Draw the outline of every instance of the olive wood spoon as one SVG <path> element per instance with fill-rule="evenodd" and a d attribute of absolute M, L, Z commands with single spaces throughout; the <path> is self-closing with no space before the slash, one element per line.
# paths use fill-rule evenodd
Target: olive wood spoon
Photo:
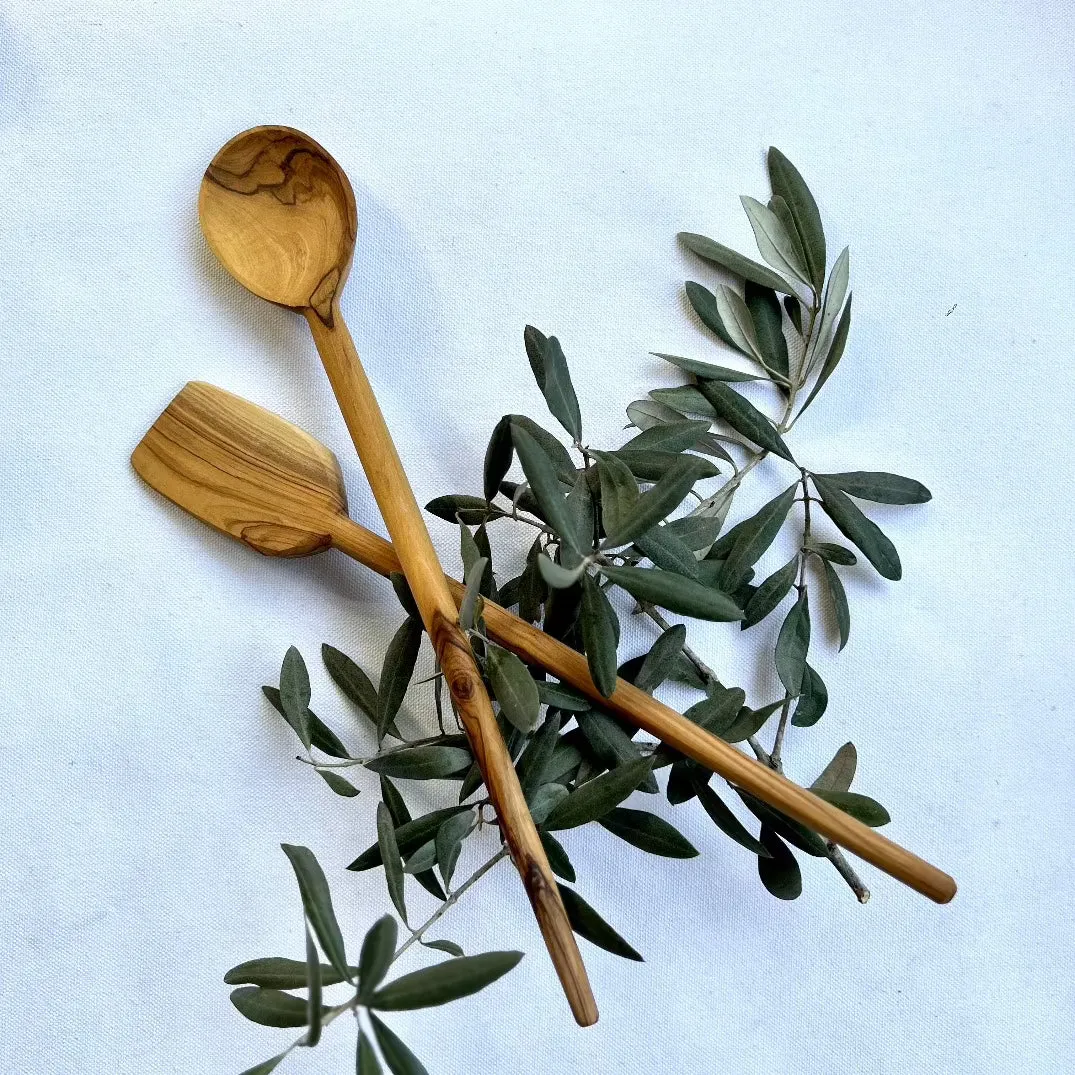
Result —
<path fill-rule="evenodd" d="M 496 720 L 475 659 L 416 500 L 340 310 L 339 298 L 353 258 L 358 217 L 353 191 L 344 171 L 320 145 L 298 130 L 267 125 L 240 133 L 221 149 L 207 169 L 199 191 L 199 220 L 212 251 L 236 280 L 258 296 L 304 314 L 412 592 L 485 783 L 511 856 L 522 878 L 547 947 L 577 1023 L 585 1027 L 597 1022 L 598 1012 L 568 916 Z"/>
<path fill-rule="evenodd" d="M 148 484 L 195 517 L 267 556 L 300 557 L 334 547 L 385 577 L 401 569 L 393 545 L 348 518 L 346 491 L 335 455 L 301 428 L 258 406 L 212 385 L 192 381 L 180 391 L 134 450 L 131 463 Z M 711 734 L 646 693 L 620 678 L 612 695 L 604 699 L 590 678 L 585 657 L 494 603 L 486 601 L 482 613 L 490 636 L 531 664 L 546 670 L 591 698 L 596 704 L 654 735 L 672 747 L 937 902 L 946 903 L 955 895 L 955 882 L 947 874 Z M 463 597 L 463 586 L 448 580 L 457 603 Z"/>

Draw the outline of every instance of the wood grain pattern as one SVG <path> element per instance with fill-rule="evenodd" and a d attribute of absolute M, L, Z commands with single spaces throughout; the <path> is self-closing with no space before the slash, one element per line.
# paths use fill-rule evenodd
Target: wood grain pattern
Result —
<path fill-rule="evenodd" d="M 397 551 L 497 815 L 504 838 L 528 894 L 547 947 L 577 1022 L 585 1026 L 597 1022 L 598 1012 L 571 926 L 468 641 L 458 622 L 458 612 L 394 444 L 341 313 L 338 300 L 352 260 L 357 216 L 353 191 L 344 172 L 323 148 L 300 132 L 280 127 L 261 127 L 235 137 L 217 154 L 205 174 L 199 198 L 199 215 L 210 247 L 235 278 L 256 294 L 304 314 L 372 490 Z M 263 544 L 286 539 L 275 530 L 257 537 Z"/>
<path fill-rule="evenodd" d="M 193 383 L 183 389 L 136 449 L 132 461 L 146 482 L 196 516 L 267 555 L 299 555 L 294 549 L 254 543 L 245 535 L 260 525 L 307 537 L 307 552 L 321 551 L 328 543 L 385 577 L 402 567 L 392 544 L 346 517 L 346 498 L 336 458 L 318 442 L 280 417 L 212 386 Z M 642 691 L 620 679 L 611 698 L 604 700 L 590 678 L 585 657 L 491 602 L 485 602 L 484 616 L 490 636 L 528 661 L 569 683 L 598 703 L 937 902 L 946 903 L 955 895 L 955 883 L 948 875 L 717 738 Z M 462 599 L 463 585 L 448 581 L 456 603 Z M 328 536 L 328 542 L 312 548 L 312 536 Z"/>

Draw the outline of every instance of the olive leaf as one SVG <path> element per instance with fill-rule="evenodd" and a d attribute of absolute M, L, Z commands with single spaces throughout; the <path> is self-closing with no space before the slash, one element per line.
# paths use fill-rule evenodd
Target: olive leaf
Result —
<path fill-rule="evenodd" d="M 731 338 L 736 348 L 764 365 L 763 359 L 752 320 L 743 298 L 730 287 L 722 284 L 718 288 L 715 294 L 716 307 L 726 331 Z"/>
<path fill-rule="evenodd" d="M 542 332 L 532 325 L 526 325 L 524 329 L 524 348 L 539 390 L 544 391 L 546 378 L 544 350 L 547 338 Z"/>
<path fill-rule="evenodd" d="M 793 463 L 794 458 L 781 437 L 768 418 L 741 395 L 726 385 L 713 381 L 700 382 L 699 390 L 710 403 L 715 413 L 737 432 L 761 447 Z"/>
<path fill-rule="evenodd" d="M 514 441 L 514 428 L 522 428 L 543 450 L 551 463 L 558 478 L 569 485 L 573 483 L 575 476 L 575 468 L 567 448 L 550 432 L 527 416 L 510 413 L 507 417 L 512 428 Z M 501 482 L 501 490 L 511 496 L 505 489 L 507 483 Z M 528 506 L 525 510 L 532 510 Z"/>
<path fill-rule="evenodd" d="M 321 1017 L 323 992 L 320 974 L 320 963 L 318 950 L 308 927 L 305 931 L 307 958 L 307 1018 L 308 1032 L 304 1044 L 308 1047 L 315 1047 L 320 1040 L 322 1027 Z"/>
<path fill-rule="evenodd" d="M 811 785 L 812 791 L 847 792 L 852 784 L 857 768 L 857 750 L 852 742 L 847 742 L 841 746 L 823 771 Z"/>
<path fill-rule="evenodd" d="M 484 461 L 483 474 L 483 490 L 486 501 L 493 501 L 498 493 L 501 481 L 506 477 L 514 457 L 514 447 L 512 438 L 510 416 L 504 416 L 499 420 L 494 428 L 489 440 Z"/>
<path fill-rule="evenodd" d="M 399 628 L 390 642 L 384 660 L 378 690 L 377 730 L 379 739 L 383 738 L 397 715 L 413 675 L 422 635 L 422 626 L 409 617 Z"/>
<path fill-rule="evenodd" d="M 438 496 L 427 503 L 424 509 L 436 517 L 453 524 L 460 522 L 469 525 L 477 525 L 499 512 L 483 498 L 460 494 Z"/>
<path fill-rule="evenodd" d="M 482 579 L 489 562 L 486 557 L 478 557 L 466 573 L 466 583 L 464 596 L 460 604 L 459 614 L 460 624 L 464 630 L 471 630 L 475 626 L 477 602 Z M 461 532 L 466 532 L 465 527 L 461 527 Z"/>
<path fill-rule="evenodd" d="M 230 985 L 251 985 L 284 990 L 305 988 L 308 980 L 308 962 L 280 957 L 265 957 L 244 962 L 230 969 L 224 976 L 224 983 Z M 333 966 L 321 963 L 320 970 L 321 980 L 324 985 L 336 985 L 348 979 Z M 356 968 L 348 968 L 352 978 Z"/>
<path fill-rule="evenodd" d="M 290 1049 L 280 1054 L 243 1071 L 240 1075 L 270 1075 L 277 1068 L 280 1063 L 288 1054 Z"/>
<path fill-rule="evenodd" d="M 347 963 L 344 942 L 333 908 L 329 887 L 323 871 L 314 854 L 306 846 L 282 844 L 281 847 L 291 864 L 296 877 L 305 914 L 326 957 L 335 969 L 347 980 L 351 980 L 351 971 Z"/>
<path fill-rule="evenodd" d="M 638 746 L 627 733 L 621 723 L 608 714 L 598 711 L 576 715 L 579 728 L 599 761 L 610 769 L 635 761 L 642 756 Z M 638 786 L 638 790 L 655 795 L 658 789 L 656 780 L 650 773 Z"/>
<path fill-rule="evenodd" d="M 437 857 L 435 842 L 431 840 L 421 846 L 412 854 L 404 859 L 404 873 L 415 875 L 423 874 L 430 870 L 436 865 Z"/>
<path fill-rule="evenodd" d="M 828 691 L 821 677 L 808 663 L 804 668 L 801 693 L 791 720 L 792 725 L 799 727 L 807 727 L 815 725 L 824 713 L 828 703 Z"/>
<path fill-rule="evenodd" d="M 449 888 L 461 850 L 463 842 L 473 829 L 477 822 L 476 814 L 472 811 L 452 816 L 444 821 L 438 830 L 435 841 L 436 860 L 445 886 Z"/>
<path fill-rule="evenodd" d="M 681 387 L 656 389 L 651 390 L 649 394 L 652 400 L 669 406 L 681 411 L 686 415 L 693 414 L 712 419 L 717 416 L 712 404 L 702 394 L 698 386 L 686 385 Z"/>
<path fill-rule="evenodd" d="M 330 756 L 345 760 L 350 758 L 349 752 L 332 730 L 312 711 L 308 709 L 306 715 L 312 746 Z M 266 698 L 298 735 L 298 729 L 284 709 L 278 688 L 266 685 L 261 688 Z"/>
<path fill-rule="evenodd" d="M 884 504 L 900 505 L 921 504 L 929 501 L 933 495 L 923 484 L 915 480 L 890 473 L 857 471 L 821 475 L 821 477 L 847 494 L 856 498 Z"/>
<path fill-rule="evenodd" d="M 790 285 L 781 276 L 764 266 L 704 236 L 694 233 L 680 232 L 678 238 L 689 250 L 705 260 L 714 264 L 738 276 L 783 293 L 791 293 Z"/>
<path fill-rule="evenodd" d="M 804 546 L 807 551 L 812 552 L 831 563 L 843 566 L 854 566 L 857 562 L 857 558 L 853 552 L 845 547 L 837 544 L 810 540 Z"/>
<path fill-rule="evenodd" d="M 767 857 L 771 854 L 766 847 L 745 828 L 736 816 L 713 789 L 705 782 L 699 779 L 696 783 L 696 794 L 707 814 L 722 832 L 748 850 L 761 857 Z"/>
<path fill-rule="evenodd" d="M 712 621 L 736 621 L 742 618 L 743 613 L 730 596 L 694 580 L 660 569 L 602 566 L 601 572 L 640 601 L 651 603 L 678 613 Z"/>
<path fill-rule="evenodd" d="M 891 542 L 875 524 L 863 514 L 848 496 L 826 478 L 815 475 L 810 476 L 821 498 L 825 511 L 844 535 L 858 547 L 882 577 L 894 581 L 901 579 L 902 569 L 898 554 Z"/>
<path fill-rule="evenodd" d="M 849 332 L 851 311 L 851 296 L 849 296 L 827 352 L 819 374 L 811 391 L 796 416 L 796 420 L 809 406 L 834 371 L 842 357 Z"/>
<path fill-rule="evenodd" d="M 523 952 L 505 951 L 460 957 L 409 973 L 385 985 L 369 998 L 368 1007 L 381 1011 L 405 1011 L 442 1005 L 478 992 L 502 977 L 515 967 L 523 957 Z"/>
<path fill-rule="evenodd" d="M 383 915 L 367 932 L 363 941 L 359 962 L 359 972 L 360 994 L 364 997 L 371 995 L 386 975 L 394 959 L 398 937 L 398 929 L 396 921 L 391 915 Z"/>
<path fill-rule="evenodd" d="M 782 624 L 776 643 L 775 660 L 778 676 L 788 694 L 793 697 L 799 695 L 802 689 L 810 638 L 810 622 L 807 590 L 803 589 Z"/>
<path fill-rule="evenodd" d="M 245 986 L 233 990 L 230 995 L 231 1002 L 245 1018 L 260 1025 L 279 1028 L 297 1028 L 308 1026 L 308 1015 L 306 999 L 276 990 L 257 987 Z M 331 1010 L 324 1006 L 321 1011 L 322 1017 Z"/>
<path fill-rule="evenodd" d="M 656 566 L 679 575 L 694 579 L 700 579 L 700 570 L 698 561 L 693 552 L 667 525 L 657 525 L 635 539 L 635 547 Z"/>
<path fill-rule="evenodd" d="M 396 749 L 374 757 L 366 761 L 366 769 L 394 778 L 420 780 L 439 779 L 457 775 L 467 770 L 474 759 L 467 748 L 438 744 L 424 744 Z"/>
<path fill-rule="evenodd" d="M 309 705 L 311 698 L 311 688 L 307 669 L 304 660 L 296 647 L 290 646 L 287 651 L 282 663 L 279 682 L 279 698 L 285 717 L 308 750 L 312 745 L 309 716 Z"/>
<path fill-rule="evenodd" d="M 826 266 L 826 247 L 824 231 L 816 202 L 801 175 L 788 158 L 777 147 L 770 147 L 767 156 L 768 169 L 773 193 L 784 201 L 795 224 L 798 236 L 805 254 L 810 278 L 816 290 L 820 291 L 824 278 Z"/>
<path fill-rule="evenodd" d="M 698 856 L 697 850 L 674 826 L 650 812 L 621 808 L 614 809 L 599 819 L 599 824 L 626 842 L 650 854 L 673 858 L 689 858 Z"/>
<path fill-rule="evenodd" d="M 360 1027 L 358 1031 L 356 1059 L 356 1075 L 382 1075 L 383 1070 L 372 1045 L 366 1035 L 364 1030 Z"/>
<path fill-rule="evenodd" d="M 370 1021 L 382 1055 L 392 1075 L 428 1075 L 428 1071 L 411 1051 L 393 1031 L 371 1012 Z"/>
<path fill-rule="evenodd" d="M 327 644 L 322 644 L 322 658 L 330 677 L 348 699 L 375 725 L 377 717 L 377 692 L 368 676 L 353 660 L 341 651 Z"/>
<path fill-rule="evenodd" d="M 315 769 L 334 793 L 342 797 L 355 797 L 359 794 L 359 790 L 343 777 L 331 770 Z"/>
<path fill-rule="evenodd" d="M 888 824 L 891 819 L 887 810 L 879 803 L 868 796 L 847 791 L 837 791 L 816 787 L 812 790 L 819 797 L 842 810 L 866 825 L 876 827 Z"/>
<path fill-rule="evenodd" d="M 654 356 L 670 363 L 685 371 L 693 374 L 700 378 L 728 382 L 741 382 L 763 380 L 762 376 L 729 368 L 690 358 L 655 352 L 650 352 Z M 715 297 L 710 295 L 715 312 Z M 748 296 L 750 293 L 750 287 L 755 285 L 748 285 Z M 631 408 L 627 412 L 631 417 Z"/>
<path fill-rule="evenodd" d="M 583 575 L 582 583 L 581 621 L 584 645 L 591 678 L 602 695 L 607 697 L 615 691 L 617 676 L 617 645 L 618 619 L 605 594 L 590 575 Z"/>
<path fill-rule="evenodd" d="M 663 423 L 642 431 L 617 450 L 621 452 L 628 451 L 650 450 L 679 453 L 691 448 L 696 444 L 700 437 L 708 431 L 709 423 L 704 421 L 684 419 L 675 422 Z"/>
<path fill-rule="evenodd" d="M 773 542 L 782 527 L 793 504 L 798 486 L 797 482 L 761 507 L 753 516 L 739 524 L 736 541 L 728 552 L 720 578 L 721 586 L 728 590 L 734 589 L 745 572 L 757 562 Z"/>
<path fill-rule="evenodd" d="M 798 260 L 797 251 L 780 218 L 767 206 L 748 196 L 741 196 L 741 202 L 747 214 L 763 259 L 785 276 L 789 276 L 809 284 L 809 274 L 807 268 Z"/>
<path fill-rule="evenodd" d="M 549 556 L 543 553 L 537 556 L 536 561 L 538 572 L 541 578 L 551 589 L 556 590 L 566 589 L 574 586 L 585 573 L 587 564 L 585 560 L 580 560 L 576 566 L 570 569 L 551 560 Z"/>
<path fill-rule="evenodd" d="M 671 672 L 676 660 L 682 652 L 686 639 L 686 627 L 682 625 L 674 625 L 664 631 L 647 653 L 639 671 L 634 680 L 634 685 L 641 690 L 651 693 L 667 679 Z"/>
<path fill-rule="evenodd" d="M 757 589 L 745 608 L 745 616 L 741 624 L 742 629 L 746 629 L 760 622 L 772 612 L 780 604 L 790 591 L 795 581 L 799 560 L 797 555 L 767 578 Z"/>
<path fill-rule="evenodd" d="M 404 875 L 402 867 L 400 848 L 397 843 L 394 824 L 387 806 L 382 802 L 377 804 L 376 823 L 381 859 L 384 866 L 388 892 L 393 905 L 403 921 L 407 922 L 404 887 Z"/>
<path fill-rule="evenodd" d="M 382 774 L 379 777 L 379 788 L 382 799 L 388 807 L 394 824 L 397 828 L 411 821 L 411 814 L 402 795 L 388 777 Z"/>
<path fill-rule="evenodd" d="M 514 653 L 491 644 L 487 647 L 486 660 L 486 669 L 493 693 L 500 705 L 502 713 L 513 726 L 527 734 L 536 727 L 540 714 L 540 699 L 536 684 L 522 661 Z"/>
<path fill-rule="evenodd" d="M 695 457 L 684 456 L 676 459 L 675 463 L 663 477 L 647 491 L 639 496 L 625 511 L 623 504 L 618 504 L 613 519 L 605 515 L 605 528 L 608 535 L 602 548 L 613 548 L 627 544 L 648 531 L 678 507 L 691 490 L 698 479 Z M 607 464 L 607 460 L 601 460 L 601 464 Z M 602 492 L 602 505 L 605 500 Z"/>
<path fill-rule="evenodd" d="M 748 282 L 745 288 L 744 299 L 754 327 L 759 350 L 766 366 L 785 379 L 789 377 L 789 362 L 787 342 L 784 334 L 781 305 L 776 293 L 770 288 L 765 288 Z"/>
<path fill-rule="evenodd" d="M 681 469 L 686 473 L 693 474 L 692 484 L 700 480 L 717 476 L 721 470 L 712 461 L 693 454 L 684 455 L 672 452 L 647 449 L 618 450 L 606 454 L 617 459 L 626 465 L 636 479 L 642 482 L 658 482 L 674 470 Z M 699 443 L 699 448 L 711 449 L 708 444 Z"/>
<path fill-rule="evenodd" d="M 554 336 L 545 339 L 541 349 L 544 362 L 544 383 L 540 386 L 550 410 L 576 443 L 582 438 L 582 425 L 580 408 L 571 380 L 566 360 L 558 339 Z"/>
<path fill-rule="evenodd" d="M 625 800 L 650 774 L 653 762 L 648 758 L 641 758 L 627 763 L 577 787 L 553 810 L 546 821 L 546 828 L 552 831 L 576 827 L 598 819 Z"/>
<path fill-rule="evenodd" d="M 574 890 L 558 885 L 559 890 L 570 923 L 575 933 L 599 947 L 613 954 L 635 961 L 642 962 L 643 957 L 615 930 Z"/>
<path fill-rule="evenodd" d="M 760 833 L 760 841 L 769 853 L 767 857 L 759 857 L 757 861 L 759 877 L 767 890 L 774 896 L 783 900 L 794 900 L 802 893 L 801 872 L 793 853 L 774 831 L 764 824 Z"/>
<path fill-rule="evenodd" d="M 399 852 L 403 855 L 408 855 L 432 837 L 441 824 L 447 817 L 472 808 L 459 805 L 436 810 L 401 825 L 395 826 L 395 838 Z M 359 872 L 375 868 L 382 864 L 381 846 L 378 841 L 355 859 L 346 869 Z"/>
<path fill-rule="evenodd" d="M 828 559 L 822 559 L 823 571 L 830 600 L 832 604 L 839 634 L 840 646 L 841 650 L 845 647 L 849 638 L 850 624 L 850 615 L 848 601 L 843 584 L 837 572 Z"/>
<path fill-rule="evenodd" d="M 572 883 L 576 881 L 575 871 L 564 848 L 552 834 L 543 829 L 538 832 L 551 868 L 554 874 L 567 882 Z"/>
<path fill-rule="evenodd" d="M 542 448 L 522 426 L 513 423 L 512 430 L 514 444 L 528 482 L 546 519 L 559 536 L 577 553 L 582 554 L 574 530 L 571 517 L 555 471 L 552 464 Z"/>
<path fill-rule="evenodd" d="M 736 331 L 734 324 L 730 326 L 725 322 L 726 311 L 722 311 L 717 295 L 702 285 L 689 280 L 685 286 L 686 295 L 691 306 L 701 322 L 724 343 L 751 359 L 756 357 L 740 333 Z"/>

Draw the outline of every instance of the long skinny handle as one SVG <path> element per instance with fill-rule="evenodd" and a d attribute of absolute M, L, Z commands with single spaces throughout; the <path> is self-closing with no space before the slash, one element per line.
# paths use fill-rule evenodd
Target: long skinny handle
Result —
<path fill-rule="evenodd" d="M 486 600 L 482 613 L 490 636 L 528 662 L 556 675 L 605 707 L 742 788 L 936 902 L 948 903 L 956 893 L 956 883 L 949 875 L 713 735 L 629 683 L 619 678 L 613 696 L 603 699 L 590 677 L 585 657 L 492 602 Z M 341 551 L 383 575 L 399 570 L 396 552 L 390 543 L 344 517 L 337 517 L 331 526 L 333 544 Z M 456 581 L 448 580 L 456 600 L 462 599 L 463 587 Z"/>
<path fill-rule="evenodd" d="M 469 643 L 458 622 L 458 610 L 381 411 L 338 308 L 334 304 L 328 324 L 313 309 L 305 311 L 316 344 L 369 483 L 387 527 L 483 777 L 515 866 L 522 878 L 549 953 L 577 1022 L 584 1027 L 597 1022 L 598 1014 L 583 962 L 553 875 L 496 720 Z"/>

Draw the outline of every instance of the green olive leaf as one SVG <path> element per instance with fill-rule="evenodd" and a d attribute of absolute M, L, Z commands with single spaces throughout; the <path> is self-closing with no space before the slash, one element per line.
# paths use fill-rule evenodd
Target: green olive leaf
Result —
<path fill-rule="evenodd" d="M 251 985 L 282 990 L 306 988 L 308 976 L 308 962 L 280 957 L 265 957 L 244 962 L 230 969 L 224 976 L 224 983 L 230 985 Z M 325 985 L 336 985 L 348 979 L 329 964 L 321 964 L 321 981 Z M 354 976 L 355 968 L 348 968 L 350 975 Z"/>
<path fill-rule="evenodd" d="M 576 879 L 575 871 L 566 852 L 563 847 L 553 835 L 543 829 L 538 832 L 549 862 L 550 867 L 555 875 L 570 883 L 574 883 Z"/>
<path fill-rule="evenodd" d="M 404 877 L 400 850 L 396 840 L 394 824 L 387 806 L 382 802 L 377 805 L 376 823 L 381 859 L 384 866 L 387 886 L 391 901 L 401 919 L 406 923 L 407 919 L 404 888 Z"/>
<path fill-rule="evenodd" d="M 857 471 L 820 475 L 826 480 L 850 496 L 878 503 L 897 505 L 921 504 L 930 501 L 933 496 L 924 485 L 916 480 L 889 473 Z"/>
<path fill-rule="evenodd" d="M 891 542 L 873 522 L 867 518 L 846 494 L 824 477 L 811 474 L 811 478 L 821 498 L 825 511 L 840 530 L 866 557 L 882 577 L 894 581 L 901 579 L 902 569 L 898 554 Z"/>
<path fill-rule="evenodd" d="M 826 266 L 826 247 L 824 231 L 816 202 L 801 175 L 788 158 L 778 148 L 770 147 L 767 158 L 770 181 L 774 195 L 783 199 L 795 224 L 797 233 L 805 254 L 810 279 L 816 289 L 820 291 L 824 278 Z"/>
<path fill-rule="evenodd" d="M 363 941 L 359 963 L 360 992 L 363 997 L 371 995 L 385 977 L 394 959 L 398 937 L 398 928 L 395 919 L 390 915 L 384 915 L 368 930 Z"/>
<path fill-rule="evenodd" d="M 733 429 L 755 444 L 793 463 L 794 457 L 769 419 L 744 397 L 726 385 L 713 381 L 700 382 L 699 390 L 710 403 L 715 413 Z"/>
<path fill-rule="evenodd" d="M 230 999 L 235 1008 L 247 1019 L 260 1025 L 279 1028 L 297 1028 L 308 1026 L 307 999 L 276 990 L 258 987 L 244 986 L 231 991 Z M 322 1007 L 322 1017 L 329 1012 L 330 1008 Z"/>
<path fill-rule="evenodd" d="M 828 691 L 818 672 L 806 663 L 802 683 L 802 691 L 798 699 L 791 721 L 792 725 L 799 727 L 810 727 L 817 723 L 824 713 L 828 703 Z"/>
<path fill-rule="evenodd" d="M 498 494 L 501 481 L 505 478 L 511 466 L 514 455 L 514 447 L 511 432 L 510 416 L 504 416 L 499 420 L 494 428 L 489 440 L 484 461 L 483 474 L 483 490 L 486 501 L 492 502 Z"/>
<path fill-rule="evenodd" d="M 625 800 L 650 774 L 653 762 L 648 758 L 639 758 L 580 785 L 556 806 L 546 821 L 546 828 L 552 831 L 576 827 L 598 819 Z"/>
<path fill-rule="evenodd" d="M 359 1028 L 356 1050 L 356 1075 L 382 1075 L 383 1070 L 372 1045 L 363 1030 Z"/>
<path fill-rule="evenodd" d="M 575 933 L 599 947 L 611 953 L 630 960 L 642 962 L 643 957 L 615 930 L 575 891 L 560 884 L 558 887 L 571 925 Z"/>
<path fill-rule="evenodd" d="M 766 366 L 785 379 L 789 377 L 789 362 L 787 342 L 783 330 L 783 321 L 780 301 L 774 291 L 748 282 L 745 288 L 744 299 L 752 321 L 761 354 Z"/>
<path fill-rule="evenodd" d="M 486 668 L 493 694 L 500 705 L 502 713 L 513 726 L 524 733 L 528 733 L 536 727 L 540 714 L 540 699 L 537 686 L 523 662 L 514 653 L 491 644 L 487 647 Z"/>
<path fill-rule="evenodd" d="M 305 913 L 327 959 L 345 979 L 350 980 L 351 971 L 347 963 L 344 942 L 333 908 L 329 887 L 323 871 L 314 854 L 306 846 L 282 844 L 281 847 L 291 864 L 297 880 Z"/>
<path fill-rule="evenodd" d="M 606 596 L 591 576 L 585 575 L 582 580 L 581 622 L 584 646 L 591 677 L 595 685 L 603 696 L 607 697 L 615 691 L 617 676 L 617 645 L 618 619 Z"/>
<path fill-rule="evenodd" d="M 844 309 L 816 381 L 806 400 L 799 411 L 796 420 L 808 407 L 832 374 L 842 358 L 849 332 L 851 312 L 851 296 L 849 296 Z"/>
<path fill-rule="evenodd" d="M 522 426 L 513 423 L 512 429 L 513 441 L 528 482 L 546 519 L 555 532 L 578 554 L 583 554 L 576 537 L 572 518 L 553 466 L 544 450 Z"/>
<path fill-rule="evenodd" d="M 458 775 L 466 771 L 474 760 L 469 750 L 463 747 L 437 744 L 424 744 L 395 749 L 373 757 L 366 762 L 366 769 L 394 778 L 420 780 L 440 779 Z"/>
<path fill-rule="evenodd" d="M 873 827 L 878 827 L 888 824 L 891 819 L 887 810 L 879 803 L 867 796 L 847 791 L 835 791 L 824 788 L 814 788 L 814 794 L 842 810 L 866 825 Z"/>
<path fill-rule="evenodd" d="M 793 697 L 799 695 L 802 689 L 810 638 L 810 622 L 807 591 L 803 589 L 782 624 L 776 643 L 775 658 L 777 673 L 788 694 Z"/>
<path fill-rule="evenodd" d="M 640 601 L 654 604 L 674 612 L 712 621 L 739 621 L 744 614 L 729 595 L 689 578 L 659 569 L 602 566 L 601 572 Z"/>
<path fill-rule="evenodd" d="M 766 825 L 761 826 L 760 841 L 769 853 L 768 857 L 759 857 L 757 861 L 759 877 L 769 893 L 782 900 L 794 900 L 802 893 L 801 872 L 793 853 L 774 831 Z"/>
<path fill-rule="evenodd" d="M 768 857 L 770 853 L 766 847 L 745 828 L 736 816 L 713 789 L 703 781 L 696 781 L 696 794 L 707 814 L 722 832 L 748 850 L 761 857 Z"/>
<path fill-rule="evenodd" d="M 832 759 L 811 786 L 812 791 L 848 792 L 857 770 L 857 750 L 852 742 L 848 742 L 839 748 Z"/>
<path fill-rule="evenodd" d="M 614 809 L 600 819 L 598 823 L 624 841 L 650 854 L 672 858 L 690 858 L 698 856 L 697 850 L 674 826 L 652 813 L 620 807 Z"/>
<path fill-rule="evenodd" d="M 736 541 L 728 552 L 721 574 L 720 583 L 724 589 L 731 591 L 737 586 L 745 572 L 757 562 L 770 546 L 782 527 L 793 504 L 798 486 L 797 482 L 768 502 L 751 517 L 739 524 Z"/>
<path fill-rule="evenodd" d="M 728 382 L 741 382 L 763 380 L 762 376 L 690 358 L 663 353 L 651 352 L 654 356 L 670 363 L 685 371 L 693 374 L 700 378 Z M 708 316 L 720 316 L 715 314 L 715 297 L 709 292 L 713 313 L 709 314 L 710 307 L 707 300 L 702 299 Z"/>
<path fill-rule="evenodd" d="M 680 232 L 678 238 L 689 250 L 705 260 L 747 280 L 783 293 L 792 294 L 791 286 L 780 276 L 768 268 L 704 236 L 694 233 Z"/>
<path fill-rule="evenodd" d="M 377 722 L 378 740 L 384 737 L 397 715 L 413 675 L 422 636 L 422 628 L 420 624 L 408 617 L 397 631 L 388 646 L 383 664 L 378 690 L 378 707 Z"/>
<path fill-rule="evenodd" d="M 311 691 L 308 673 L 304 660 L 296 647 L 290 646 L 287 651 L 282 663 L 279 684 L 279 698 L 285 717 L 308 750 L 312 745 L 309 716 L 309 705 L 311 698 Z"/>
<path fill-rule="evenodd" d="M 797 554 L 790 561 L 767 578 L 758 588 L 746 606 L 744 619 L 741 624 L 742 628 L 746 629 L 760 622 L 776 609 L 790 591 L 795 581 L 799 560 Z"/>
<path fill-rule="evenodd" d="M 806 284 L 810 283 L 808 269 L 798 261 L 796 246 L 787 232 L 782 221 L 771 208 L 748 196 L 742 196 L 741 201 L 753 229 L 758 247 L 763 259 L 785 276 L 796 278 Z"/>
<path fill-rule="evenodd" d="M 371 1011 L 370 1021 L 383 1057 L 392 1075 L 428 1075 L 428 1071 L 400 1038 L 375 1015 Z"/>
<path fill-rule="evenodd" d="M 460 957 L 426 967 L 398 978 L 378 990 L 369 1000 L 369 1007 L 382 1011 L 403 1011 L 438 1006 L 477 993 L 502 977 L 515 967 L 523 957 L 523 952 L 507 951 Z"/>
<path fill-rule="evenodd" d="M 323 992 L 320 974 L 320 963 L 318 950 L 308 927 L 305 930 L 307 958 L 307 986 L 308 990 L 307 1007 L 307 1022 L 308 1030 L 304 1046 L 315 1047 L 320 1040 L 322 1025 L 321 1017 Z"/>

